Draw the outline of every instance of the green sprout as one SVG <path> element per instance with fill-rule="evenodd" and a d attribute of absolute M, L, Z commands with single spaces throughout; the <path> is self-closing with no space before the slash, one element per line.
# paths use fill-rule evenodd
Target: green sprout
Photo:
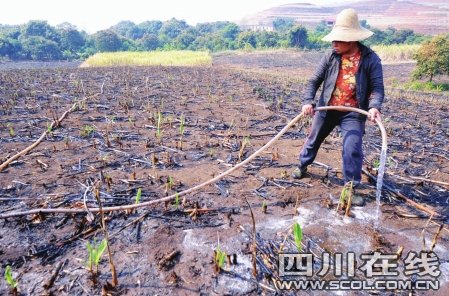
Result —
<path fill-rule="evenodd" d="M 175 200 L 174 204 L 177 210 L 179 207 L 180 202 L 179 198 L 179 194 L 177 191 L 175 195 Z"/>
<path fill-rule="evenodd" d="M 262 202 L 262 211 L 265 215 L 267 212 L 267 204 L 265 200 Z"/>
<path fill-rule="evenodd" d="M 185 118 L 183 114 L 181 114 L 180 121 L 179 131 L 181 136 L 183 136 L 185 131 Z"/>
<path fill-rule="evenodd" d="M 243 156 L 244 150 L 247 147 L 245 146 L 251 145 L 250 141 L 250 137 L 249 136 L 245 136 L 242 142 L 241 141 L 241 146 L 239 152 L 239 160 L 241 160 Z"/>
<path fill-rule="evenodd" d="M 86 138 L 90 136 L 95 130 L 95 127 L 90 125 L 84 125 L 80 132 L 80 136 Z"/>
<path fill-rule="evenodd" d="M 218 243 L 217 248 L 215 251 L 215 254 L 214 259 L 216 271 L 218 272 L 223 269 L 225 261 L 225 260 L 227 256 L 225 252 L 221 251 L 220 246 Z"/>
<path fill-rule="evenodd" d="M 88 252 L 88 257 L 87 266 L 90 272 L 94 274 L 98 274 L 98 266 L 101 258 L 107 246 L 107 242 L 105 238 L 98 245 L 94 239 L 93 245 L 88 242 L 87 241 L 86 245 Z M 94 267 L 95 266 L 96 271 L 94 272 L 93 266 Z"/>
<path fill-rule="evenodd" d="M 12 269 L 10 265 L 8 265 L 5 270 L 4 277 L 9 286 L 14 290 L 17 289 L 18 283 L 19 282 L 15 280 L 12 275 Z"/>
<path fill-rule="evenodd" d="M 157 138 L 161 138 L 162 136 L 162 129 L 161 131 L 163 120 L 163 116 L 161 112 L 159 110 L 158 114 L 157 125 L 157 129 L 156 134 Z"/>
<path fill-rule="evenodd" d="M 143 189 L 139 188 L 136 195 L 135 200 L 135 204 L 139 204 L 140 202 L 141 197 L 142 193 L 142 190 Z"/>
<path fill-rule="evenodd" d="M 343 188 L 340 197 L 340 201 L 339 199 L 340 204 L 341 204 L 346 201 L 347 201 L 349 196 L 352 192 L 352 181 L 348 182 Z"/>
<path fill-rule="evenodd" d="M 213 158 L 215 156 L 216 150 L 214 148 L 210 148 L 208 151 L 208 154 L 210 158 Z"/>
<path fill-rule="evenodd" d="M 293 225 L 293 233 L 295 241 L 296 246 L 298 250 L 298 252 L 301 252 L 302 250 L 302 244 L 301 244 L 303 237 L 303 235 L 301 227 L 296 221 Z"/>
<path fill-rule="evenodd" d="M 250 138 L 249 136 L 245 136 L 243 140 L 243 144 L 246 146 L 247 145 L 251 145 Z"/>
<path fill-rule="evenodd" d="M 11 123 L 8 123 L 7 126 L 9 129 L 9 135 L 12 137 L 16 136 L 15 135 L 15 133 Z"/>
<path fill-rule="evenodd" d="M 351 181 L 349 181 L 349 182 L 345 184 L 342 190 L 337 208 L 336 209 L 337 213 L 340 208 L 341 205 L 342 209 L 345 204 L 345 202 L 347 203 L 346 208 L 346 216 L 349 215 L 349 212 L 352 199 L 353 182 Z"/>
<path fill-rule="evenodd" d="M 52 126 L 50 122 L 47 122 L 47 133 L 51 134 L 52 132 Z"/>
<path fill-rule="evenodd" d="M 166 186 L 167 191 L 172 189 L 174 185 L 174 181 L 173 177 L 169 176 L 168 175 Z"/>

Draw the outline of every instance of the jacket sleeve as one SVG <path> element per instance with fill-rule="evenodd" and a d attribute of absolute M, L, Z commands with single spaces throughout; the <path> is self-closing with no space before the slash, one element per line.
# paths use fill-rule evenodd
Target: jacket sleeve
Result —
<path fill-rule="evenodd" d="M 377 57 L 371 66 L 369 78 L 369 82 L 371 93 L 369 98 L 369 102 L 368 109 L 375 108 L 380 111 L 384 98 L 384 91 L 383 74 L 381 62 L 380 58 Z"/>
<path fill-rule="evenodd" d="M 330 51 L 322 58 L 317 67 L 314 73 L 308 81 L 307 81 L 305 89 L 303 93 L 303 104 L 310 104 L 315 105 L 314 100 L 316 93 L 321 85 L 325 77 L 326 71 L 329 65 L 330 58 L 332 53 Z"/>

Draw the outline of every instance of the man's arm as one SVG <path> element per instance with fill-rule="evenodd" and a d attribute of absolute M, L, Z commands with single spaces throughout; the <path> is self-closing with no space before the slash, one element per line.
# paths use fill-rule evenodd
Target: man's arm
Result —
<path fill-rule="evenodd" d="M 370 83 L 371 94 L 369 100 L 368 112 L 370 113 L 369 120 L 375 123 L 375 119 L 381 120 L 381 113 L 380 113 L 382 102 L 383 104 L 384 96 L 383 71 L 382 70 L 381 60 L 376 55 L 376 59 L 372 65 L 370 70 L 369 85 Z"/>
<path fill-rule="evenodd" d="M 314 73 L 308 81 L 305 88 L 303 95 L 303 105 L 314 105 L 314 100 L 316 93 L 323 81 L 325 76 L 326 70 L 327 70 L 331 54 L 333 54 L 329 52 L 321 59 Z"/>
<path fill-rule="evenodd" d="M 369 81 L 371 92 L 368 109 L 376 108 L 379 112 L 384 99 L 384 92 L 383 73 L 382 68 L 381 61 L 378 57 L 371 66 L 369 74 Z"/>

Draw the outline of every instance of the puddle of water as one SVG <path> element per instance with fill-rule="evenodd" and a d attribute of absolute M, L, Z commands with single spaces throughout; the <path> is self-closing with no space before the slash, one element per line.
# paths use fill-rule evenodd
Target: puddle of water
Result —
<path fill-rule="evenodd" d="M 223 275 L 223 276 L 218 277 L 218 283 L 216 291 L 222 294 L 234 294 L 243 295 L 249 292 L 254 289 L 254 284 L 247 280 L 236 277 L 228 277 Z M 237 256 L 238 264 L 231 266 L 226 266 L 225 269 L 233 272 L 237 274 L 241 275 L 245 278 L 251 278 L 252 263 L 251 262 L 251 256 L 238 253 Z"/>
<path fill-rule="evenodd" d="M 355 219 L 359 220 L 372 221 L 376 221 L 378 218 L 377 212 L 376 214 L 372 214 L 372 213 L 366 210 L 366 208 L 361 209 L 359 208 L 352 208 L 351 211 L 351 213 L 355 215 Z"/>
<path fill-rule="evenodd" d="M 185 249 L 187 249 L 204 250 L 205 248 L 209 249 L 213 248 L 210 244 L 209 242 L 205 242 L 202 238 L 197 235 L 193 234 L 194 229 L 186 229 L 188 230 L 184 230 L 185 234 L 182 244 Z"/>
<path fill-rule="evenodd" d="M 258 230 L 264 238 L 273 238 L 279 232 L 287 233 L 292 226 L 294 222 L 299 223 L 303 229 L 304 235 L 314 240 L 320 240 L 329 241 L 331 246 L 335 247 L 336 250 L 348 250 L 360 252 L 368 250 L 371 247 L 370 234 L 362 234 L 358 231 L 354 232 L 354 227 L 363 227 L 368 222 L 376 220 L 376 214 L 366 210 L 366 208 L 352 210 L 356 218 L 345 217 L 332 210 L 325 209 L 318 205 L 312 205 L 311 208 L 300 207 L 298 210 L 298 215 L 294 217 L 289 216 L 273 218 L 258 224 Z"/>

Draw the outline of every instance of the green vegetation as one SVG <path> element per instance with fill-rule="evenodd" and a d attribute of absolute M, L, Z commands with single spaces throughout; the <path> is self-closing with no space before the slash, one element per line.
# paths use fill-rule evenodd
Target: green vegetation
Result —
<path fill-rule="evenodd" d="M 167 191 L 172 190 L 174 185 L 174 180 L 172 176 L 168 176 L 166 185 Z"/>
<path fill-rule="evenodd" d="M 409 82 L 405 83 L 404 88 L 407 89 L 418 91 L 434 91 L 436 92 L 449 91 L 449 83 L 437 83 L 429 81 L 425 82 L 416 80 Z"/>
<path fill-rule="evenodd" d="M 147 65 L 148 56 L 139 56 L 136 52 L 185 50 L 213 52 L 228 50 L 244 49 L 244 50 L 291 47 L 295 48 L 316 49 L 330 48 L 330 43 L 321 41 L 322 37 L 331 30 L 324 21 L 312 29 L 306 28 L 291 18 L 278 18 L 273 21 L 273 31 L 258 31 L 246 30 L 231 22 L 222 22 L 200 23 L 194 26 L 189 25 L 184 21 L 173 18 L 166 21 L 147 21 L 137 24 L 130 21 L 122 21 L 109 28 L 90 35 L 83 31 L 79 31 L 75 26 L 67 22 L 54 27 L 42 20 L 34 20 L 22 25 L 0 25 L 0 57 L 15 60 L 64 60 L 85 59 L 97 53 L 104 52 L 135 52 L 136 56 L 127 55 L 123 58 L 127 65 L 142 64 Z M 363 42 L 368 45 L 417 44 L 429 38 L 409 30 L 398 30 L 391 28 L 384 30 L 369 28 L 374 31 L 375 35 Z M 364 20 L 362 25 L 369 27 Z M 118 62 L 115 56 L 113 62 Z"/>
<path fill-rule="evenodd" d="M 217 247 L 215 251 L 214 252 L 214 261 L 215 269 L 216 273 L 220 272 L 220 270 L 222 270 L 224 266 L 225 261 L 227 256 L 225 252 L 221 250 L 219 245 L 217 245 Z"/>
<path fill-rule="evenodd" d="M 88 242 L 87 241 L 86 245 L 88 252 L 87 268 L 88 268 L 90 272 L 94 275 L 98 274 L 98 266 L 101 258 L 107 246 L 107 242 L 105 238 L 98 245 L 95 240 L 92 245 Z M 94 269 L 95 266 L 95 271 Z"/>
<path fill-rule="evenodd" d="M 183 134 L 184 136 L 185 128 L 185 118 L 183 114 L 181 114 L 180 121 L 179 132 L 182 138 Z"/>
<path fill-rule="evenodd" d="M 51 133 L 52 132 L 52 128 L 51 123 L 48 122 L 47 125 L 47 131 L 46 129 L 47 133 Z"/>
<path fill-rule="evenodd" d="M 95 130 L 95 127 L 90 125 L 84 125 L 80 131 L 80 136 L 86 138 L 92 135 L 92 134 Z"/>
<path fill-rule="evenodd" d="M 341 193 L 338 205 L 336 209 L 337 213 L 340 209 L 344 209 L 345 211 L 345 215 L 348 216 L 349 214 L 350 209 L 352 200 L 353 190 L 353 182 L 349 180 L 344 186 Z"/>
<path fill-rule="evenodd" d="M 12 269 L 10 265 L 7 265 L 5 270 L 4 277 L 7 283 L 10 287 L 13 290 L 17 289 L 18 283 L 19 282 L 15 280 L 12 275 Z"/>
<path fill-rule="evenodd" d="M 292 230 L 293 228 L 293 233 L 296 246 L 298 250 L 298 252 L 301 252 L 302 250 L 302 243 L 303 235 L 301 226 L 296 222 L 293 225 Z"/>
<path fill-rule="evenodd" d="M 417 67 L 414 73 L 414 77 L 419 79 L 424 77 L 429 78 L 428 82 L 432 82 L 433 77 L 437 75 L 449 75 L 449 35 L 439 35 L 428 41 L 424 42 L 417 53 L 415 57 L 417 61 Z"/>
<path fill-rule="evenodd" d="M 175 199 L 174 204 L 175 208 L 178 209 L 180 204 L 179 195 L 177 192 L 175 195 Z"/>
<path fill-rule="evenodd" d="M 267 208 L 268 206 L 265 200 L 262 202 L 262 211 L 265 215 L 267 212 Z"/>
<path fill-rule="evenodd" d="M 159 111 L 158 113 L 157 124 L 156 136 L 160 141 L 162 136 L 162 131 L 163 117 L 162 112 Z"/>
<path fill-rule="evenodd" d="M 139 188 L 136 195 L 135 200 L 135 204 L 139 204 L 140 202 L 141 197 L 142 193 L 142 190 L 143 189 Z"/>
<path fill-rule="evenodd" d="M 8 123 L 7 126 L 9 129 L 9 133 L 10 137 L 14 137 L 15 136 L 15 132 L 13 127 L 11 123 Z"/>
<path fill-rule="evenodd" d="M 98 53 L 87 59 L 83 64 L 83 66 L 103 67 L 116 66 L 152 66 L 156 65 L 165 66 L 200 66 L 211 65 L 212 59 L 209 53 L 200 51 L 151 51 L 149 52 L 120 52 Z"/>

